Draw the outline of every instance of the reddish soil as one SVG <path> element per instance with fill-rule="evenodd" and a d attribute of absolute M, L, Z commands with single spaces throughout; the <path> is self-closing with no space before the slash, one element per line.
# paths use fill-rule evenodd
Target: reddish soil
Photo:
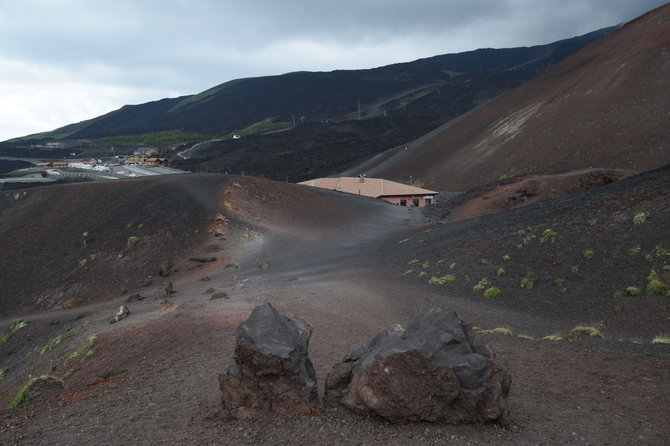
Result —
<path fill-rule="evenodd" d="M 511 444 L 664 444 L 670 435 L 666 403 L 670 397 L 670 345 L 651 343 L 653 336 L 670 333 L 670 304 L 667 296 L 611 296 L 631 284 L 644 288 L 650 268 L 663 275 L 670 258 L 665 253 L 670 235 L 670 167 L 596 188 L 473 219 L 449 223 L 450 203 L 424 212 L 342 194 L 258 179 L 200 175 L 93 185 L 96 194 L 116 198 L 114 209 L 148 209 L 146 228 L 169 228 L 175 218 L 192 240 L 179 246 L 165 230 L 170 257 L 179 270 L 147 287 L 129 287 L 127 295 L 106 297 L 119 284 L 102 281 L 88 303 L 77 308 L 40 311 L 29 292 L 2 302 L 0 333 L 8 333 L 11 322 L 19 316 L 31 321 L 0 347 L 0 367 L 6 375 L 0 382 L 0 443 L 29 445 L 87 443 L 124 444 Z M 352 348 L 395 323 L 404 324 L 411 309 L 421 301 L 450 307 L 475 328 L 474 333 L 505 357 L 513 376 L 512 415 L 503 423 L 480 426 L 396 425 L 364 418 L 332 405 L 320 417 L 270 416 L 250 423 L 228 419 L 222 412 L 217 378 L 232 358 L 234 330 L 254 306 L 264 302 L 309 321 L 314 330 L 309 350 L 322 387 L 328 369 Z M 81 231 L 108 215 L 112 223 L 95 227 L 93 246 L 127 238 L 125 224 L 130 217 L 96 206 L 84 185 L 55 189 L 69 207 L 68 225 L 50 225 L 51 239 L 79 239 Z M 64 378 L 64 389 L 57 394 L 38 397 L 12 410 L 6 407 L 28 377 L 45 373 Z M 50 191 L 32 189 L 26 199 L 2 214 L 2 228 L 44 217 L 30 201 L 52 196 Z M 33 250 L 14 249 L 16 263 L 28 262 L 38 277 L 66 253 L 46 246 L 36 261 Z M 541 339 L 554 333 L 564 336 L 582 322 L 599 328 L 605 338 L 553 341 Z M 483 276 L 504 291 L 502 297 L 491 302 L 471 288 Z M 147 267 L 154 279 L 161 262 L 147 242 L 146 253 L 132 259 L 137 268 Z M 65 360 L 91 334 L 98 334 L 90 360 Z M 153 298 L 158 284 L 170 279 L 176 292 L 165 301 Z M 456 283 L 432 286 L 427 279 L 449 272 L 458 276 Z M 130 308 L 130 316 L 112 325 L 107 322 L 122 303 Z M 530 270 L 538 275 L 534 289 L 519 288 L 519 281 Z M 30 232 L 17 231 L 12 242 L 31 246 Z M 512 336 L 482 333 L 497 326 L 510 328 Z M 554 228 L 556 240 L 539 241 L 546 228 Z M 640 212 L 649 213 L 643 224 L 634 224 L 631 217 Z M 42 354 L 42 347 L 60 335 L 61 342 Z M 592 260 L 581 258 L 587 246 L 596 252 Z M 213 256 L 218 261 L 201 263 L 188 259 Z M 36 290 L 52 285 L 47 281 L 29 285 Z M 497 278 L 496 269 L 503 266 L 508 275 Z M 553 283 L 562 276 L 564 291 Z M 632 256 L 628 250 L 639 245 L 639 252 Z M 127 299 L 138 292 L 144 299 Z M 227 221 L 213 218 L 221 212 Z M 153 191 L 169 192 L 155 197 Z"/>
<path fill-rule="evenodd" d="M 447 220 L 451 222 L 498 213 L 506 210 L 520 207 L 583 190 L 586 190 L 615 182 L 632 175 L 633 172 L 591 169 L 583 169 L 554 175 L 530 175 L 511 179 L 490 187 L 476 189 L 466 194 L 457 201 L 463 203 L 453 207 Z"/>
<path fill-rule="evenodd" d="M 494 181 L 502 175 L 525 174 L 535 172 L 554 172 L 590 167 L 643 171 L 670 163 L 670 97 L 667 93 L 667 81 L 670 77 L 670 5 L 665 5 L 627 24 L 612 34 L 593 43 L 507 94 L 471 113 L 455 124 L 449 123 L 433 137 L 410 145 L 410 154 L 398 152 L 394 163 L 386 163 L 384 168 L 367 172 L 371 175 L 405 182 L 410 174 L 432 189 L 462 191 Z"/>

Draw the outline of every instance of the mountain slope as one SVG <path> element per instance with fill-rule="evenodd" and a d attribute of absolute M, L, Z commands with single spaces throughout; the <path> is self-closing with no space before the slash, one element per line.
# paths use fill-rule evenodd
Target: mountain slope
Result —
<path fill-rule="evenodd" d="M 592 41 L 610 33 L 614 28 L 608 28 L 546 45 L 508 49 L 482 49 L 464 53 L 444 55 L 367 70 L 341 70 L 330 72 L 296 72 L 282 75 L 233 80 L 196 95 L 161 100 L 138 105 L 130 105 L 96 118 L 30 137 L 34 140 L 50 138 L 63 139 L 96 138 L 174 130 L 210 135 L 224 135 L 270 118 L 279 122 L 292 123 L 294 118 L 304 117 L 309 121 L 339 120 L 388 114 L 412 113 L 412 104 L 416 105 L 413 111 L 421 115 L 440 116 L 460 114 L 474 104 L 487 100 L 528 79 L 544 68 L 558 61 Z"/>
<path fill-rule="evenodd" d="M 414 150 L 368 173 L 392 179 L 404 180 L 411 175 L 434 188 L 449 190 L 465 190 L 471 186 L 496 180 L 501 176 L 537 171 L 556 171 L 590 166 L 623 169 L 647 170 L 670 162 L 670 96 L 668 92 L 670 73 L 670 5 L 665 5 L 629 23 L 619 30 L 576 53 L 529 82 L 475 112 L 431 138 Z"/>

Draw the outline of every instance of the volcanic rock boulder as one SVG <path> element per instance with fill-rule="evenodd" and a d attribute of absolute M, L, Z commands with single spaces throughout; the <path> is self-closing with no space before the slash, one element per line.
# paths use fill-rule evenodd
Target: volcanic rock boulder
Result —
<path fill-rule="evenodd" d="M 224 409 L 237 419 L 255 418 L 267 412 L 315 415 L 320 414 L 316 376 L 312 363 L 308 356 L 308 345 L 312 330 L 307 323 L 297 319 L 281 315 L 268 303 L 254 309 L 246 321 L 242 322 L 237 329 L 234 360 L 228 368 L 226 373 L 219 376 Z"/>
<path fill-rule="evenodd" d="M 336 401 L 358 413 L 382 418 L 398 423 L 421 421 L 456 423 L 486 422 L 501 419 L 508 414 L 507 398 L 511 382 L 510 376 L 489 349 L 470 343 L 467 329 L 457 314 L 440 307 L 421 306 L 412 315 L 406 330 L 384 330 L 365 345 L 350 352 L 344 360 L 333 367 L 326 380 L 326 400 Z"/>

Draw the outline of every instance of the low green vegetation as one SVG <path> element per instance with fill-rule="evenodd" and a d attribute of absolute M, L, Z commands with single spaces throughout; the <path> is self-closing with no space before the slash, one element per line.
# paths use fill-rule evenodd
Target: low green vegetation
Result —
<path fill-rule="evenodd" d="M 642 248 L 640 244 L 637 244 L 637 245 L 629 249 L 629 255 L 633 257 L 638 255 L 641 251 Z"/>
<path fill-rule="evenodd" d="M 603 338 L 603 336 L 600 330 L 592 326 L 578 325 L 570 331 L 566 338 L 568 340 L 575 340 L 582 339 L 586 337 Z"/>
<path fill-rule="evenodd" d="M 398 241 L 398 244 L 402 244 L 407 242 L 411 239 L 408 238 Z"/>
<path fill-rule="evenodd" d="M 432 285 L 442 285 L 451 283 L 456 281 L 457 280 L 456 276 L 451 274 L 447 274 L 447 275 L 441 277 L 437 277 L 433 276 L 428 282 Z"/>
<path fill-rule="evenodd" d="M 657 335 L 659 336 L 655 336 L 652 340 L 652 344 L 670 344 L 670 336 L 666 335 Z"/>
<path fill-rule="evenodd" d="M 292 127 L 292 123 L 282 121 L 278 121 L 276 117 L 269 117 L 262 120 L 252 124 L 240 130 L 236 130 L 225 136 L 232 137 L 233 135 L 246 136 L 248 135 L 262 133 L 289 128 Z"/>
<path fill-rule="evenodd" d="M 557 234 L 558 236 L 557 232 L 556 232 L 551 229 L 545 229 L 542 233 L 539 239 L 540 243 L 551 242 L 549 243 L 554 244 L 556 240 Z"/>
<path fill-rule="evenodd" d="M 139 241 L 140 240 L 139 237 L 134 236 L 130 236 L 127 241 L 127 247 L 132 247 L 136 245 Z"/>
<path fill-rule="evenodd" d="M 560 341 L 561 341 L 565 338 L 559 334 L 551 334 L 553 335 L 548 335 L 543 337 L 542 340 L 546 340 L 555 342 Z"/>
<path fill-rule="evenodd" d="M 410 269 L 406 271 L 402 274 L 404 276 L 409 275 L 415 272 L 415 269 Z"/>
<path fill-rule="evenodd" d="M 30 378 L 21 388 L 10 404 L 10 408 L 15 408 L 39 395 L 45 386 L 54 386 L 63 387 L 63 382 L 59 378 L 49 375 L 42 375 L 42 376 Z"/>
<path fill-rule="evenodd" d="M 410 261 L 409 260 L 408 265 L 413 265 L 418 263 L 419 261 L 419 259 L 414 259 Z"/>
<path fill-rule="evenodd" d="M 491 282 L 486 278 L 481 278 L 479 282 L 475 285 L 473 287 L 473 291 L 478 292 L 482 292 L 486 290 L 487 286 L 491 285 Z"/>
<path fill-rule="evenodd" d="M 493 262 L 491 260 L 487 259 L 483 259 L 479 262 L 483 265 L 491 265 Z"/>
<path fill-rule="evenodd" d="M 587 260 L 588 260 L 592 259 L 594 255 L 594 251 L 592 249 L 588 249 L 583 252 L 582 257 Z"/>
<path fill-rule="evenodd" d="M 647 295 L 652 296 L 661 295 L 670 292 L 670 287 L 656 271 L 653 268 L 647 278 L 648 283 L 645 291 Z"/>
<path fill-rule="evenodd" d="M 189 133 L 178 130 L 171 130 L 169 131 L 164 131 L 140 134 L 136 135 L 124 135 L 101 138 L 99 141 L 106 145 L 112 146 L 131 145 L 141 145 L 159 148 L 163 152 L 175 145 L 186 143 L 193 143 L 202 142 L 217 138 L 217 135 L 206 135 L 194 133 Z"/>
<path fill-rule="evenodd" d="M 488 299 L 496 299 L 502 296 L 503 293 L 499 288 L 493 287 L 487 289 L 484 293 L 484 297 Z"/>
<path fill-rule="evenodd" d="M 53 339 L 42 347 L 40 350 L 40 355 L 42 355 L 50 351 L 57 346 L 70 337 L 70 333 L 65 333 L 65 334 L 57 336 L 57 337 Z"/>
<path fill-rule="evenodd" d="M 64 361 L 64 365 L 74 358 L 80 357 L 80 363 L 82 363 L 89 359 L 94 355 L 95 351 L 93 347 L 97 339 L 97 335 L 94 334 L 88 337 L 76 350 L 66 357 Z"/>
<path fill-rule="evenodd" d="M 522 339 L 531 340 L 536 340 L 534 339 L 536 338 L 531 335 L 525 334 L 519 333 L 521 334 L 517 334 L 517 337 Z"/>
<path fill-rule="evenodd" d="M 510 328 L 502 327 L 496 327 L 498 328 L 482 330 L 478 330 L 478 333 L 485 334 L 495 334 L 499 335 L 512 336 L 513 334 L 512 330 Z"/>
<path fill-rule="evenodd" d="M 536 277 L 535 273 L 531 272 L 528 272 L 525 278 L 521 279 L 520 283 L 520 287 L 522 288 L 531 289 L 535 286 L 536 281 Z"/>
<path fill-rule="evenodd" d="M 0 335 L 0 346 L 4 345 L 11 337 L 11 334 L 2 334 L 4 335 Z"/>
<path fill-rule="evenodd" d="M 501 267 L 499 267 L 496 273 L 496 274 L 498 277 L 502 277 L 506 275 L 507 274 L 505 269 Z"/>
<path fill-rule="evenodd" d="M 10 327 L 10 329 L 13 333 L 27 326 L 29 322 L 28 320 L 24 319 L 18 319 L 14 321 L 13 321 Z"/>
<path fill-rule="evenodd" d="M 4 379 L 6 376 L 6 370 L 4 369 L 0 369 L 0 380 Z"/>
<path fill-rule="evenodd" d="M 630 286 L 626 288 L 626 294 L 633 297 L 638 296 L 641 294 L 641 290 L 638 287 Z"/>
<path fill-rule="evenodd" d="M 634 215 L 632 219 L 633 223 L 637 225 L 644 224 L 649 216 L 650 214 L 646 212 L 640 212 Z"/>

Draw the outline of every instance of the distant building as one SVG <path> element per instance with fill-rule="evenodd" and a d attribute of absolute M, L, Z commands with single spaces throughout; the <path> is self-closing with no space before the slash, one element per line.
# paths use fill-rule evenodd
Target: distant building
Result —
<path fill-rule="evenodd" d="M 144 153 L 139 153 L 141 154 L 137 154 L 127 157 L 124 162 L 126 164 L 145 164 L 148 158 L 148 156 Z"/>
<path fill-rule="evenodd" d="M 168 164 L 168 160 L 165 158 L 147 158 L 146 163 L 147 166 L 154 166 L 152 167 L 164 166 Z"/>
<path fill-rule="evenodd" d="M 396 205 L 414 207 L 424 207 L 435 203 L 435 197 L 438 192 L 407 185 L 387 180 L 375 178 L 366 178 L 364 175 L 359 177 L 322 178 L 301 182 L 299 184 L 352 194 L 380 199 Z"/>

